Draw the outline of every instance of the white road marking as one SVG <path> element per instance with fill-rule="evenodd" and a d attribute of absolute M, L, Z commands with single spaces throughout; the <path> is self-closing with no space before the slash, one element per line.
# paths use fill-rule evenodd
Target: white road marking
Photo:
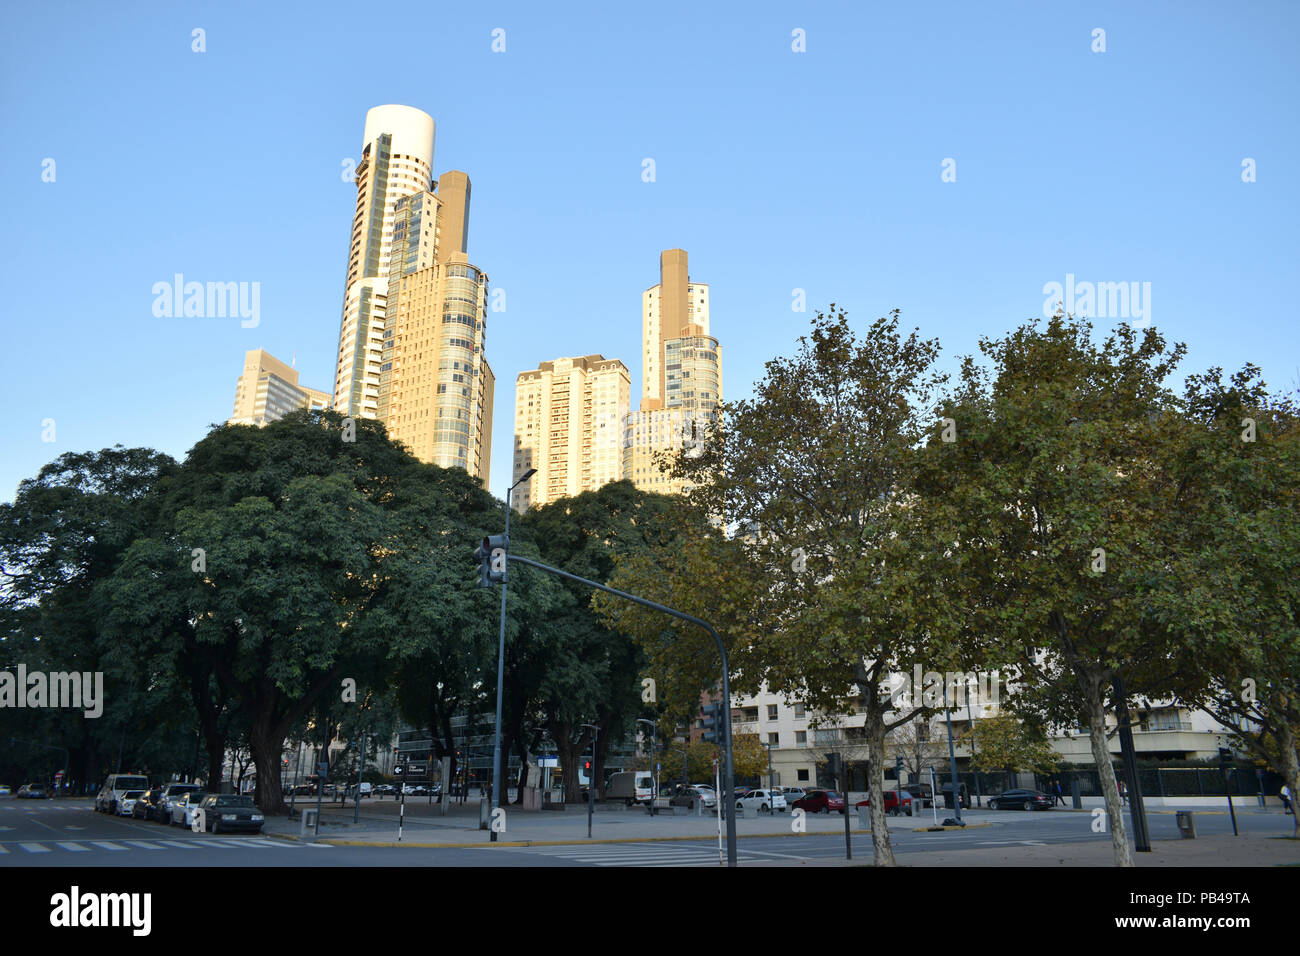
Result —
<path fill-rule="evenodd" d="M 51 852 L 48 848 L 39 843 L 20 843 L 19 846 L 30 853 L 46 853 Z"/>
<path fill-rule="evenodd" d="M 108 850 L 117 851 L 126 851 L 127 848 L 109 841 L 89 841 L 94 845 Z"/>
<path fill-rule="evenodd" d="M 74 842 L 57 842 L 56 845 L 66 850 L 73 852 L 90 852 L 88 848 L 80 845 Z"/>

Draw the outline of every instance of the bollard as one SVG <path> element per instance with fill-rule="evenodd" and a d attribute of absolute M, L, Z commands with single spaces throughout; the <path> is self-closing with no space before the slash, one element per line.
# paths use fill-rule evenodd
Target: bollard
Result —
<path fill-rule="evenodd" d="M 1194 816 L 1191 811 L 1180 811 L 1176 811 L 1176 816 L 1177 824 L 1181 837 L 1185 839 L 1196 839 L 1196 834 L 1195 829 Z"/>
<path fill-rule="evenodd" d="M 859 820 L 859 828 L 863 830 L 871 830 L 870 812 L 870 808 L 865 806 L 857 808 Z"/>
<path fill-rule="evenodd" d="M 300 837 L 306 835 L 309 828 L 315 830 L 317 819 L 317 810 L 313 807 L 302 811 L 300 830 Z"/>

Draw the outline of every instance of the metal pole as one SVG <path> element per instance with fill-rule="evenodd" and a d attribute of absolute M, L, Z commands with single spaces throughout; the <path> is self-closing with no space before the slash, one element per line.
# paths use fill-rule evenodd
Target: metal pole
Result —
<path fill-rule="evenodd" d="M 932 809 L 934 816 L 934 824 L 936 827 L 939 825 L 937 813 L 937 792 L 938 794 L 937 779 L 935 769 L 932 764 L 930 769 L 932 789 Z"/>
<path fill-rule="evenodd" d="M 1224 782 L 1225 792 L 1227 796 L 1229 809 L 1233 827 L 1234 837 L 1239 836 L 1238 827 L 1229 784 L 1228 769 L 1226 765 L 1222 765 L 1221 770 Z"/>
<path fill-rule="evenodd" d="M 841 796 L 842 796 L 844 821 L 845 827 L 846 859 L 851 859 L 851 831 L 850 816 L 848 812 L 848 781 L 849 772 L 847 759 L 842 754 L 839 760 Z"/>
<path fill-rule="evenodd" d="M 592 829 L 594 810 L 594 802 L 596 794 L 595 779 L 597 766 L 596 765 L 597 741 L 599 730 L 597 725 L 584 724 L 583 726 L 593 730 L 592 745 L 592 758 L 589 777 L 588 792 L 588 838 L 592 838 Z"/>
<path fill-rule="evenodd" d="M 725 797 L 729 800 L 733 799 L 734 791 L 731 702 L 729 671 L 729 660 L 725 646 L 715 629 L 706 621 L 666 606 L 523 557 L 508 552 L 507 559 L 531 566 L 555 575 L 583 584 L 692 623 L 704 629 L 713 639 L 721 657 L 722 677 L 724 764 L 724 777 Z M 727 866 L 737 866 L 736 826 L 734 814 L 729 814 L 727 828 Z"/>
<path fill-rule="evenodd" d="M 489 811 L 500 805 L 500 773 L 498 773 L 501 757 L 501 727 L 503 695 L 504 645 L 505 640 L 507 587 L 508 572 L 503 570 L 502 579 L 497 674 L 495 726 L 492 773 L 492 804 Z M 507 509 L 506 513 L 505 534 L 508 540 L 510 522 L 512 485 L 508 490 L 506 500 Z M 490 842 L 497 842 L 497 831 L 490 828 Z"/>
<path fill-rule="evenodd" d="M 317 812 L 315 820 L 314 832 L 314 836 L 318 836 L 324 785 L 324 776 L 320 772 L 319 750 L 318 749 L 317 772 L 317 794 L 318 798 L 317 805 Z"/>
<path fill-rule="evenodd" d="M 1136 758 L 1126 697 L 1122 677 L 1116 673 L 1113 683 L 1116 702 L 1121 751 L 1130 792 L 1130 807 L 1135 850 L 1139 852 L 1150 852 L 1151 848 L 1144 805 L 1136 763 Z"/>
<path fill-rule="evenodd" d="M 361 787 L 364 771 L 366 743 L 367 732 L 363 732 L 361 742 L 359 767 L 358 771 L 357 786 L 354 803 L 354 824 L 357 824 L 359 820 L 359 808 L 361 796 Z"/>
<path fill-rule="evenodd" d="M 950 770 L 952 778 L 952 788 L 954 803 L 956 810 L 955 821 L 957 826 L 964 826 L 961 816 L 961 806 L 959 780 L 957 772 L 951 717 L 951 712 L 948 706 L 945 681 L 943 688 L 943 692 L 945 715 L 947 726 L 948 744 L 950 756 Z"/>

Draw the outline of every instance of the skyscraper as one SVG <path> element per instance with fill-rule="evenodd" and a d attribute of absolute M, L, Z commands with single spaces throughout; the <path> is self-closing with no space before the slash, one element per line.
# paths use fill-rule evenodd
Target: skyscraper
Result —
<path fill-rule="evenodd" d="M 643 391 L 640 410 L 627 416 L 624 427 L 624 476 L 643 490 L 675 494 L 683 490 L 682 482 L 670 479 L 659 470 L 654 460 L 656 454 L 685 448 L 689 455 L 714 421 L 722 398 L 721 348 L 709 332 L 709 285 L 690 280 L 687 253 L 679 248 L 661 252 L 660 265 L 661 281 L 643 293 Z"/>
<path fill-rule="evenodd" d="M 450 170 L 435 184 L 431 174 L 435 123 L 426 113 L 408 106 L 378 106 L 367 113 L 361 162 L 356 169 L 357 197 L 345 292 L 336 377 L 335 409 L 347 415 L 382 419 L 391 437 L 405 444 L 419 460 L 465 469 L 486 483 L 489 475 L 494 376 L 484 354 L 489 277 L 468 261 L 467 250 L 471 185 L 466 173 Z"/>
<path fill-rule="evenodd" d="M 513 503 L 520 511 L 597 488 L 623 478 L 622 423 L 630 407 L 630 375 L 623 361 L 590 355 L 578 358 L 560 358 L 518 375 L 516 385 L 515 432 L 513 482 L 532 466 L 538 472 L 517 490 Z"/>
<path fill-rule="evenodd" d="M 243 372 L 237 382 L 233 414 L 226 424 L 264 425 L 300 408 L 323 409 L 331 406 L 331 397 L 329 393 L 298 385 L 298 371 L 263 350 L 249 350 L 246 354 Z"/>

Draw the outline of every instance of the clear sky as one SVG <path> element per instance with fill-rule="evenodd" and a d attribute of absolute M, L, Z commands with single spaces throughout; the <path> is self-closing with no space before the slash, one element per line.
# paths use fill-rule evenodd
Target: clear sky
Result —
<path fill-rule="evenodd" d="M 498 377 L 491 488 L 500 496 L 509 481 L 515 375 L 545 359 L 598 352 L 627 362 L 639 398 L 640 293 L 657 282 L 660 250 L 688 249 L 692 279 L 710 283 L 712 332 L 724 346 L 724 398 L 746 397 L 768 358 L 790 353 L 815 310 L 839 302 L 860 327 L 892 309 L 942 343 L 947 363 L 1043 311 L 1047 283 L 1136 282 L 1155 326 L 1190 347 L 1184 372 L 1255 361 L 1278 388 L 1300 378 L 1297 324 L 1300 3 L 1288 2 L 813 3 L 647 4 L 54 3 L 10 5 L 0 37 L 3 318 L 2 366 L 9 417 L 0 464 L 0 500 L 57 454 L 117 444 L 150 446 L 178 457 L 230 413 L 245 350 L 260 348 L 297 363 L 303 384 L 331 389 L 355 188 L 341 178 L 344 160 L 358 158 L 366 109 L 386 102 L 417 106 L 436 118 L 435 174 L 464 169 L 473 181 L 469 255 L 506 294 L 506 311 L 488 314 L 487 355 Z M 188 280 L 260 283 L 260 324 L 245 329 L 237 318 L 155 318 L 152 287 L 178 273 Z M 792 311 L 793 289 L 806 290 L 808 313 Z M 192 52 L 194 28 L 205 30 L 206 53 Z M 1242 182 L 1243 160 L 1254 159 L 1256 182 Z M 642 181 L 643 159 L 655 160 L 655 182 Z M 505 52 L 492 52 L 495 28 L 505 30 Z M 807 52 L 793 52 L 794 30 L 804 30 Z"/>

